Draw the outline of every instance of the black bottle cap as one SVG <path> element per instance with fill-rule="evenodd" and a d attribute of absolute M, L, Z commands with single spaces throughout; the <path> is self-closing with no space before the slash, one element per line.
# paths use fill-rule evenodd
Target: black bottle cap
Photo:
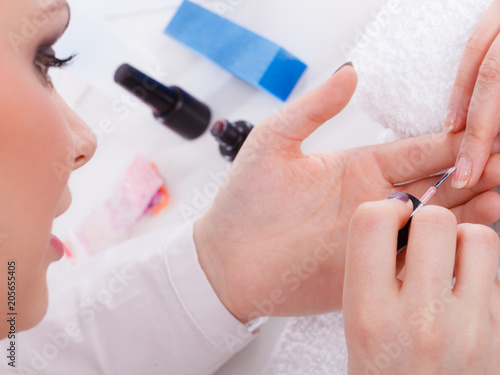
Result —
<path fill-rule="evenodd" d="M 214 124 L 212 128 L 211 133 L 217 140 L 220 144 L 226 147 L 230 147 L 234 148 L 243 143 L 242 140 L 244 133 L 234 124 L 229 123 L 227 120 L 219 120 Z"/>
<path fill-rule="evenodd" d="M 219 120 L 212 126 L 211 133 L 219 143 L 220 147 L 220 151 L 222 155 L 226 160 L 233 161 L 249 134 L 253 128 L 253 125 L 245 121 L 239 121 L 232 123 L 226 120 Z"/>
<path fill-rule="evenodd" d="M 413 215 L 416 211 L 418 209 L 423 205 L 421 201 L 415 197 L 410 194 L 407 194 L 409 197 L 413 205 L 413 210 L 412 214 L 410 218 L 406 224 L 398 233 L 397 253 L 399 254 L 407 245 L 408 244 L 409 234 L 410 227 Z"/>
<path fill-rule="evenodd" d="M 184 138 L 191 139 L 197 138 L 203 134 L 210 124 L 211 113 L 209 108 L 203 103 L 199 101 L 180 88 L 175 86 L 167 87 L 138 70 L 127 64 L 124 64 L 117 69 L 114 77 L 115 81 L 136 97 L 152 108 L 155 118 Z"/>

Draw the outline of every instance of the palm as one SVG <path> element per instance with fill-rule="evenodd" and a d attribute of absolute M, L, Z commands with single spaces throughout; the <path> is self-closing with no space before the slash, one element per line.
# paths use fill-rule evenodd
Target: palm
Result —
<path fill-rule="evenodd" d="M 287 303 L 275 304 L 273 314 L 289 314 L 300 310 L 302 314 L 328 311 L 340 307 L 344 270 L 344 262 L 348 225 L 353 212 L 363 202 L 385 198 L 397 190 L 382 175 L 374 157 L 367 149 L 344 151 L 327 154 L 304 155 L 294 160 L 281 158 L 270 155 L 254 160 L 244 166 L 246 172 L 231 179 L 218 196 L 210 213 L 210 219 L 224 229 L 218 233 L 226 243 L 237 244 L 238 252 L 231 258 L 233 263 L 228 269 L 235 273 L 226 275 L 229 279 L 246 278 L 249 289 L 246 293 L 250 303 L 257 308 L 262 305 L 260 291 L 270 285 L 276 286 L 286 297 Z M 228 284 L 240 289 L 238 283 Z M 266 273 L 261 273 L 265 261 Z M 310 310 L 304 312 L 304 306 L 308 306 Z M 225 213 L 221 217 L 216 212 Z M 318 289 L 318 279 L 322 287 Z"/>
<path fill-rule="evenodd" d="M 399 190 L 394 184 L 425 177 L 452 165 L 460 137 L 445 136 L 432 138 L 434 152 L 428 153 L 430 137 L 403 141 L 381 146 L 374 146 L 330 153 L 305 155 L 300 150 L 301 142 L 319 123 L 302 132 L 299 128 L 293 138 L 293 127 L 288 127 L 286 137 L 274 130 L 265 143 L 259 137 L 273 121 L 268 121 L 255 129 L 238 155 L 227 183 L 218 195 L 211 209 L 202 219 L 203 226 L 213 244 L 210 263 L 219 258 L 225 272 L 214 275 L 211 281 L 224 290 L 219 295 L 239 315 L 301 315 L 325 312 L 341 307 L 345 252 L 349 222 L 354 211 L 362 202 L 382 199 Z M 423 162 L 404 173 L 400 167 L 405 155 L 422 155 Z M 421 180 L 404 187 L 404 191 L 419 195 L 432 183 L 428 180 Z M 439 203 L 452 207 L 461 205 L 471 198 L 471 193 L 462 193 L 451 196 L 451 201 Z M 289 110 L 299 123 L 301 117 L 292 106 Z"/>
<path fill-rule="evenodd" d="M 257 292 L 268 285 L 278 285 L 285 296 L 292 292 L 297 308 L 310 305 L 311 312 L 326 311 L 338 306 L 341 296 L 347 229 L 352 212 L 361 202 L 380 198 L 390 191 L 390 185 L 379 175 L 367 176 L 368 183 L 360 183 L 361 179 L 346 171 L 345 165 L 351 164 L 349 153 L 341 152 L 329 155 L 309 155 L 293 161 L 276 158 L 255 161 L 255 165 L 245 165 L 246 174 L 230 181 L 228 186 L 219 195 L 211 211 L 225 213 L 223 217 L 216 215 L 210 217 L 212 221 L 221 224 L 224 229 L 220 235 L 228 243 L 238 244 L 238 255 L 232 258 L 234 264 L 229 268 L 235 275 L 225 275 L 231 279 L 246 276 L 250 289 Z M 371 164 L 360 163 L 358 177 L 377 169 Z M 252 291 L 247 291 L 249 300 L 256 308 L 262 305 L 257 296 L 252 297 Z M 281 309 L 289 311 L 291 307 L 288 303 L 283 306 L 274 306 L 274 313 L 280 313 Z M 317 279 L 323 279 L 324 288 L 318 291 Z M 331 299 L 325 299 L 325 290 L 331 290 Z M 266 264 L 266 274 L 261 273 L 263 259 Z M 315 259 L 314 249 L 319 249 Z M 370 191 L 375 182 L 377 188 Z"/>

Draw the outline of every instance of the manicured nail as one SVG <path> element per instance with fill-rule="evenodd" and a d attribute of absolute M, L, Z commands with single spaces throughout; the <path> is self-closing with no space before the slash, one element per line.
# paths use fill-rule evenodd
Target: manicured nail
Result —
<path fill-rule="evenodd" d="M 337 69 L 332 75 L 332 76 L 334 75 L 343 68 L 347 66 L 349 66 L 353 67 L 353 63 L 352 62 L 348 62 L 344 64 Z"/>
<path fill-rule="evenodd" d="M 453 177 L 452 183 L 452 187 L 457 189 L 461 189 L 465 187 L 469 181 L 472 175 L 472 164 L 466 157 L 461 157 L 456 165 L 457 169 Z"/>
<path fill-rule="evenodd" d="M 448 133 L 452 131 L 455 127 L 457 124 L 458 119 L 458 115 L 456 111 L 454 110 L 450 110 L 447 116 L 444 124 L 443 131 L 444 133 Z"/>
<path fill-rule="evenodd" d="M 405 203 L 409 201 L 409 197 L 407 193 L 399 192 L 388 197 L 388 199 L 396 199 L 405 202 Z"/>

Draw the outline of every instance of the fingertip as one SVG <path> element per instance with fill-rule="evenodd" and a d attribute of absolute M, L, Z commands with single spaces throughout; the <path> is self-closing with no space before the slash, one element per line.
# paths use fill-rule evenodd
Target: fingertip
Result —
<path fill-rule="evenodd" d="M 457 115 L 456 111 L 449 109 L 443 127 L 443 132 L 445 133 L 449 133 L 454 131 L 456 126 Z"/>
<path fill-rule="evenodd" d="M 413 210 L 413 204 L 406 193 L 397 193 L 390 196 L 387 200 L 362 203 L 356 210 L 352 217 L 351 223 L 350 227 L 352 231 L 360 234 L 377 236 L 397 228 L 397 230 L 401 229 L 407 222 Z"/>
<path fill-rule="evenodd" d="M 354 68 L 348 64 L 344 64 L 344 66 L 319 86 L 286 106 L 276 114 L 265 120 L 258 133 L 271 129 L 270 141 L 271 147 L 275 150 L 281 150 L 299 152 L 301 143 L 317 129 L 327 121 L 334 117 L 344 109 L 350 101 L 356 89 L 357 83 L 357 74 Z"/>
<path fill-rule="evenodd" d="M 413 211 L 414 207 L 413 203 L 410 198 L 410 196 L 406 193 L 402 192 L 398 192 L 388 197 L 388 200 L 395 200 L 404 203 L 406 206 L 406 210 L 409 217 Z"/>
<path fill-rule="evenodd" d="M 357 85 L 358 79 L 357 72 L 352 62 L 347 62 L 337 69 L 334 74 L 330 77 L 329 81 L 335 82 L 335 85 L 338 90 L 339 85 L 345 88 L 351 88 L 353 93 Z"/>
<path fill-rule="evenodd" d="M 333 76 L 339 72 L 341 70 L 346 67 L 352 67 L 353 69 L 353 64 L 350 60 L 349 62 L 347 62 L 340 66 L 332 75 Z"/>
<path fill-rule="evenodd" d="M 459 123 L 455 126 L 453 128 L 451 131 L 452 134 L 458 133 L 462 131 L 466 128 L 466 125 L 464 121 L 463 123 Z"/>
<path fill-rule="evenodd" d="M 399 200 L 406 203 L 407 202 L 410 200 L 408 194 L 403 192 L 398 192 L 388 197 L 389 200 L 394 199 Z"/>
<path fill-rule="evenodd" d="M 443 126 L 443 133 L 457 133 L 461 131 L 465 128 L 465 121 L 463 121 L 463 117 L 461 114 L 462 112 L 458 110 L 454 107 L 449 108 Z"/>
<path fill-rule="evenodd" d="M 472 162 L 468 157 L 464 156 L 459 156 L 457 161 L 455 165 L 456 170 L 453 176 L 451 184 L 453 188 L 458 189 L 464 189 L 467 185 L 471 185 L 472 175 Z"/>
<path fill-rule="evenodd" d="M 475 186 L 481 178 L 491 155 L 493 147 L 481 147 L 481 149 L 476 152 L 470 152 L 470 150 L 466 150 L 465 152 L 461 152 L 458 157 L 455 166 L 457 169 L 453 176 L 451 184 L 454 189 L 469 189 Z"/>

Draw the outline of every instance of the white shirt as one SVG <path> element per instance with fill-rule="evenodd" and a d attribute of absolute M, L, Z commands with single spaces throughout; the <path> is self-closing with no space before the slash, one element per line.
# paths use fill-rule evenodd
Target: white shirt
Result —
<path fill-rule="evenodd" d="M 0 373 L 5 374 L 91 375 L 96 374 L 129 375 L 141 374 L 182 375 L 211 374 L 252 340 L 252 333 L 228 312 L 213 290 L 199 264 L 193 238 L 193 224 L 186 224 L 134 239 L 75 266 L 61 275 L 51 282 L 49 310 L 41 324 L 32 330 L 17 334 L 16 369 L 8 367 L 6 355 L 0 355 Z M 0 347 L 2 354 L 6 353 L 7 341 L 3 340 Z"/>

